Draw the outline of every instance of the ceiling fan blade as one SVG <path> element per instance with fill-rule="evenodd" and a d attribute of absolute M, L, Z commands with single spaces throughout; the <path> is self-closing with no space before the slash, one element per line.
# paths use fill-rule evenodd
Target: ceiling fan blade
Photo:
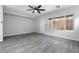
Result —
<path fill-rule="evenodd" d="M 38 10 L 37 11 L 38 13 L 42 13 Z"/>
<path fill-rule="evenodd" d="M 31 7 L 29 8 L 36 9 L 30 5 L 27 6 Z"/>
<path fill-rule="evenodd" d="M 45 11 L 45 9 L 39 9 L 39 11 Z"/>
<path fill-rule="evenodd" d="M 31 12 L 34 13 L 36 11 Z"/>
<path fill-rule="evenodd" d="M 39 8 L 43 6 L 40 5 L 36 8 Z"/>
<path fill-rule="evenodd" d="M 27 9 L 27 11 L 33 11 L 33 9 Z"/>

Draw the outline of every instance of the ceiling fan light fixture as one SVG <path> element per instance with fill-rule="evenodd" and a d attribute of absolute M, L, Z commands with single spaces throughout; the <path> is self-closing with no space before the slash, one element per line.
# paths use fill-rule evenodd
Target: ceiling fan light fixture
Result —
<path fill-rule="evenodd" d="M 37 12 L 37 10 L 34 11 Z"/>
<path fill-rule="evenodd" d="M 45 9 L 41 9 L 42 5 L 39 5 L 34 7 L 34 6 L 28 5 L 28 7 L 30 7 L 31 8 L 31 10 L 28 9 L 28 11 L 32 11 L 32 13 L 42 13 L 40 11 L 45 11 Z M 33 11 L 32 11 L 33 10 Z"/>

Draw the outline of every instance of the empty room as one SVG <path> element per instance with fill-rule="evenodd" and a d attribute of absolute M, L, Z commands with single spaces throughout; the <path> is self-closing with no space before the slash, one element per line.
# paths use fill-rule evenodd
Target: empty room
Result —
<path fill-rule="evenodd" d="M 79 53 L 79 25 L 78 27 L 79 23 L 79 5 L 0 5 L 0 53 Z"/>

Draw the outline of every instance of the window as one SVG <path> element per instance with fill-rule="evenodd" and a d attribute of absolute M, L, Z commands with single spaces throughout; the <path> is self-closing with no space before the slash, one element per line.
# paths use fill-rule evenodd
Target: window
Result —
<path fill-rule="evenodd" d="M 67 17 L 66 15 L 66 30 L 72 30 L 73 28 L 73 24 L 72 15 L 68 15 Z"/>
<path fill-rule="evenodd" d="M 65 21 L 63 16 L 61 17 L 57 17 L 53 19 L 53 29 L 60 30 L 64 30 L 65 28 L 64 29 L 65 25 Z"/>
<path fill-rule="evenodd" d="M 55 30 L 72 30 L 73 28 L 73 23 L 72 16 L 74 15 L 66 15 L 68 16 L 63 16 L 59 17 L 49 18 L 49 28 L 51 28 Z"/>

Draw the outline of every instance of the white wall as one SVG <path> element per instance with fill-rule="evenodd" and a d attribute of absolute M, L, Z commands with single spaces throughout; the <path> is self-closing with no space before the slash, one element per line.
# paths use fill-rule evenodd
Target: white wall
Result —
<path fill-rule="evenodd" d="M 23 17 L 10 14 L 4 13 L 3 20 L 3 36 L 8 36 L 15 35 L 28 33 L 35 32 L 35 20 L 33 19 L 31 19 Z"/>
<path fill-rule="evenodd" d="M 3 30 L 2 25 L 4 24 L 1 23 L 3 20 L 3 9 L 2 5 L 0 5 L 0 41 L 3 41 Z"/>
<path fill-rule="evenodd" d="M 65 9 L 58 10 L 54 12 L 52 12 L 48 14 L 44 15 L 46 16 L 42 15 L 37 21 L 37 32 L 40 33 L 51 35 L 59 37 L 70 38 L 68 39 L 78 40 L 79 42 L 79 6 L 74 6 L 76 7 L 73 7 Z M 73 17 L 74 23 L 74 27 L 73 31 L 61 30 L 62 31 L 56 30 L 49 30 L 47 27 L 47 21 L 51 16 L 52 18 L 56 16 L 60 16 L 69 15 L 69 14 L 73 14 L 74 16 Z"/>

